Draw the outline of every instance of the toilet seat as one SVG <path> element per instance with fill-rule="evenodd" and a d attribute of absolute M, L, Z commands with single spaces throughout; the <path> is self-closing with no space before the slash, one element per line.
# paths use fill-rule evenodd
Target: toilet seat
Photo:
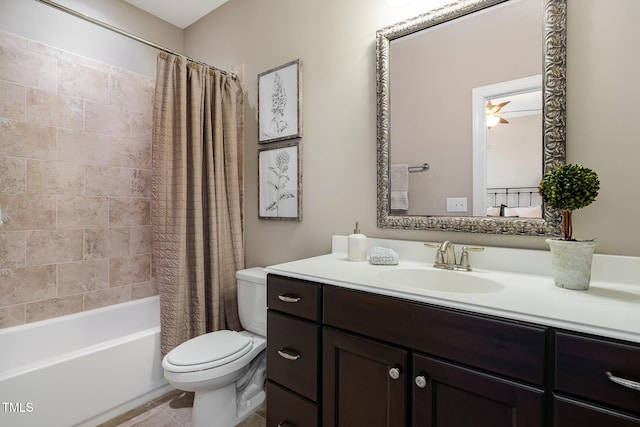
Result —
<path fill-rule="evenodd" d="M 174 372 L 188 372 L 199 371 L 214 368 L 231 362 L 241 357 L 249 352 L 253 346 L 253 339 L 247 336 L 234 331 L 225 330 L 204 334 L 189 340 L 181 344 L 169 352 L 165 358 L 164 368 Z"/>

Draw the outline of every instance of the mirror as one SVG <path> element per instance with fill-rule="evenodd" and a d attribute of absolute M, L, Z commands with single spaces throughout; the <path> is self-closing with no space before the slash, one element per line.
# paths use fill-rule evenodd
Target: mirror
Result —
<path fill-rule="evenodd" d="M 535 186 L 545 171 L 565 162 L 565 98 L 566 0 L 460 0 L 454 3 L 377 31 L 377 126 L 378 198 L 377 215 L 379 228 L 455 231 L 543 236 L 560 234 L 561 213 L 540 204 Z M 507 179 L 496 190 L 495 175 L 506 176 L 504 163 L 497 172 L 491 151 L 498 151 L 490 136 L 496 128 L 487 130 L 489 109 L 508 101 L 497 114 L 509 123 L 497 124 L 514 131 L 519 120 L 507 115 L 508 109 L 517 105 L 515 96 L 541 92 L 539 124 L 528 125 L 537 135 L 537 154 L 526 154 L 538 166 L 539 173 L 523 182 Z M 514 47 L 509 43 L 517 38 L 509 27 L 514 21 L 517 27 L 539 27 L 541 31 Z M 528 210 L 510 211 L 510 215 L 495 216 L 494 208 L 504 204 L 518 205 L 509 207 L 537 207 L 537 216 Z M 490 44 L 474 45 L 476 39 L 481 39 L 497 28 L 499 37 L 492 35 Z M 523 26 L 520 14 L 532 14 L 535 9 L 537 14 L 533 24 Z M 526 150 L 519 146 L 510 152 L 522 153 Z M 521 59 L 520 49 L 532 60 Z M 424 45 L 418 53 L 414 48 L 419 45 Z M 522 158 L 508 162 L 516 165 Z"/>

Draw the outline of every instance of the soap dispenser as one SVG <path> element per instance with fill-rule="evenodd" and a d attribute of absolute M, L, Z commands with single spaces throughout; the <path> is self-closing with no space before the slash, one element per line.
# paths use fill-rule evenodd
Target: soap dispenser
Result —
<path fill-rule="evenodd" d="M 355 225 L 354 233 L 348 236 L 348 261 L 366 261 L 367 239 L 365 235 L 361 234 L 359 227 L 359 223 L 357 221 Z"/>

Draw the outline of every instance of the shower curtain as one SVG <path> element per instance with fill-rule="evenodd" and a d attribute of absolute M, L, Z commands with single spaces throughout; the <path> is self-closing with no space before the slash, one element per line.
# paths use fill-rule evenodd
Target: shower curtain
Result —
<path fill-rule="evenodd" d="M 200 64 L 194 63 L 183 57 L 162 53 L 158 55 L 153 117 L 152 212 L 153 265 L 161 302 L 161 350 L 163 355 L 179 344 L 195 336 L 221 329 L 241 330 L 237 312 L 236 271 L 244 267 L 243 242 L 243 178 L 242 174 L 243 152 L 243 94 L 238 78 Z"/>

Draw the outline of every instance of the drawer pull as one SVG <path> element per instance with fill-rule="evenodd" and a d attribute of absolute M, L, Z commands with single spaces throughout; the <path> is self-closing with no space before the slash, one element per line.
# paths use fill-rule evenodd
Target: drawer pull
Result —
<path fill-rule="evenodd" d="M 400 369 L 396 367 L 389 369 L 389 375 L 392 379 L 397 380 L 400 376 Z"/>
<path fill-rule="evenodd" d="M 628 388 L 640 391 L 640 382 L 638 382 L 618 377 L 614 376 L 611 372 L 606 372 L 606 374 L 610 381 Z"/>
<path fill-rule="evenodd" d="M 286 349 L 280 349 L 276 352 L 284 359 L 293 361 L 297 360 L 302 356 L 299 354 L 295 354 Z"/>
<path fill-rule="evenodd" d="M 288 295 L 286 294 L 280 294 L 279 296 L 278 294 L 278 299 L 284 302 L 291 303 L 296 303 L 300 301 L 301 299 L 300 297 Z"/>

